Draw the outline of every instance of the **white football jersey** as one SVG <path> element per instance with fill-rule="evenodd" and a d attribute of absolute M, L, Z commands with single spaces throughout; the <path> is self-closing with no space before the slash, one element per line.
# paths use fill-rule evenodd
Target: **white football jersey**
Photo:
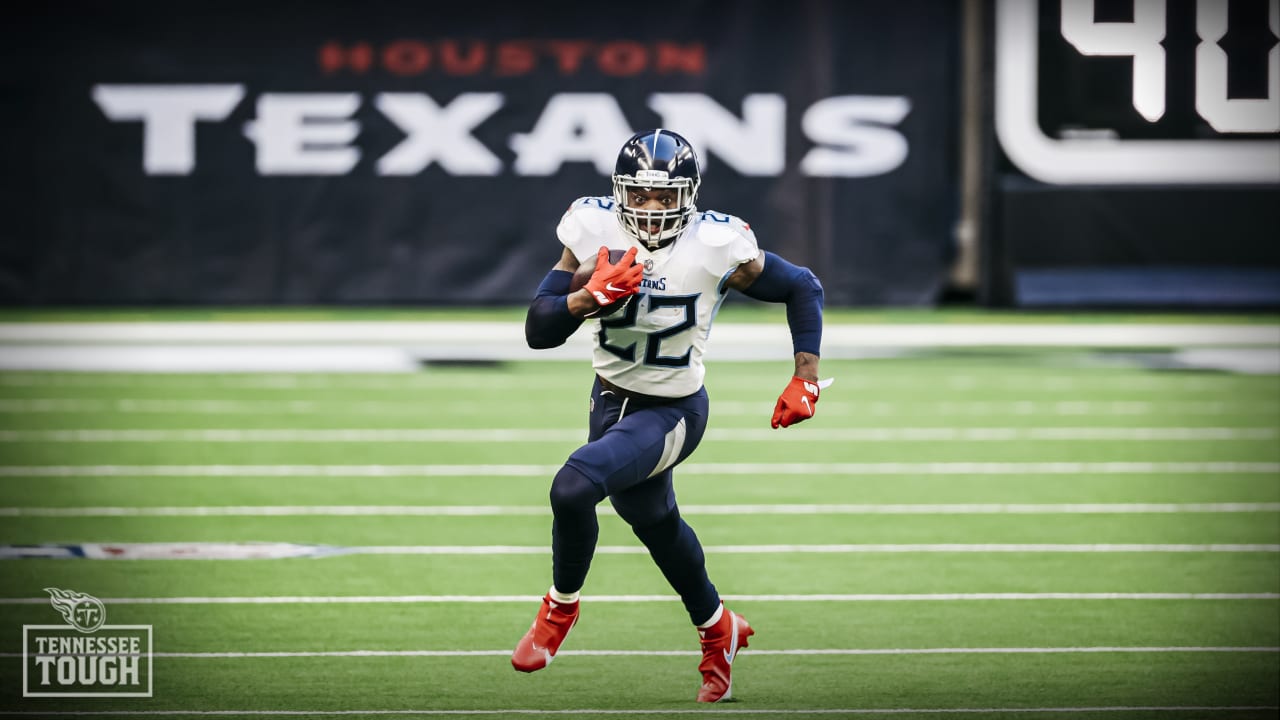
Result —
<path fill-rule="evenodd" d="M 641 289 L 625 308 L 608 317 L 595 319 L 594 368 L 601 377 L 624 389 L 652 396 L 681 397 L 694 393 L 702 386 L 705 373 L 703 357 L 711 325 L 724 297 L 724 282 L 740 264 L 756 259 L 760 251 L 751 228 L 739 218 L 711 211 L 697 211 L 685 231 L 668 246 L 652 252 L 623 232 L 614 211 L 614 200 L 608 196 L 579 198 L 569 207 L 556 230 L 560 240 L 583 263 L 594 263 L 600 246 L 621 250 L 638 247 L 636 262 L 645 266 Z"/>

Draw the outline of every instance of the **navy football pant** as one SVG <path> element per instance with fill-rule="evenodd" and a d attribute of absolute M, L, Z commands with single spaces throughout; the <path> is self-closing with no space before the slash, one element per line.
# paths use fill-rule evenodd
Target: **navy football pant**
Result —
<path fill-rule="evenodd" d="M 607 496 L 617 512 L 631 527 L 680 598 L 696 625 L 710 618 L 720 604 L 718 593 L 706 574 L 704 553 L 695 533 L 680 516 L 672 483 L 672 468 L 691 454 L 702 438 L 707 419 L 708 401 L 704 388 L 688 397 L 659 404 L 648 404 L 626 399 L 602 388 L 597 379 L 592 389 L 589 440 L 571 455 L 553 480 L 550 497 L 553 514 L 553 574 L 556 590 L 569 594 L 582 588 L 597 544 L 598 530 L 595 506 Z"/>

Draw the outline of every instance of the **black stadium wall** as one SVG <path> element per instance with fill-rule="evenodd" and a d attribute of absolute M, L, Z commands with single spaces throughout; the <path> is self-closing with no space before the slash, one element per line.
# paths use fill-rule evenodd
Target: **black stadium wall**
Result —
<path fill-rule="evenodd" d="M 620 145 L 633 130 L 662 126 L 684 134 L 700 150 L 705 172 L 699 208 L 737 214 L 752 224 L 762 245 L 819 271 L 831 305 L 929 305 L 939 301 L 957 259 L 956 225 L 981 228 L 979 299 L 989 305 L 1280 305 L 1280 130 L 1268 118 L 1280 115 L 1274 0 L 900 0 L 694 1 L 659 7 L 613 3 L 273 2 L 223 1 L 94 3 L 55 1 L 12 9 L 0 29 L 5 114 L 0 302 L 9 305 L 114 304 L 524 304 L 559 253 L 554 226 L 572 199 L 610 193 L 608 176 Z M 964 48 L 977 43 L 986 51 L 980 111 L 963 114 Z M 962 144 L 965 127 L 976 128 L 985 142 Z M 966 187 L 979 197 L 978 211 L 961 201 Z"/>
<path fill-rule="evenodd" d="M 8 129 L 5 137 L 6 229 L 0 276 L 0 300 L 9 303 L 524 303 L 560 253 L 555 224 L 575 197 L 611 194 L 609 174 L 622 142 L 635 130 L 662 126 L 682 133 L 699 149 L 706 168 L 698 207 L 734 214 L 752 223 L 762 246 L 822 270 L 831 303 L 920 305 L 936 297 L 951 260 L 954 223 L 957 6 L 928 0 L 841 2 L 704 1 L 652 6 L 618 3 L 258 2 L 198 0 L 178 3 L 48 3 L 25 7 L 19 20 L 3 24 Z"/>

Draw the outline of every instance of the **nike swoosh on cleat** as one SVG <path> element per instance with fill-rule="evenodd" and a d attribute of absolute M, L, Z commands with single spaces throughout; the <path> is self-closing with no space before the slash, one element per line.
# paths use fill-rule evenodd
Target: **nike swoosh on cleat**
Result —
<path fill-rule="evenodd" d="M 730 647 L 722 651 L 728 664 L 731 665 L 738 649 L 738 623 L 739 617 L 735 614 L 731 614 L 730 643 Z"/>

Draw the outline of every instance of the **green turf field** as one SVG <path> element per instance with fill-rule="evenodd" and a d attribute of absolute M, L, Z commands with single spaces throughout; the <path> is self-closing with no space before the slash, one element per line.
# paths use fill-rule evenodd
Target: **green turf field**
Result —
<path fill-rule="evenodd" d="M 600 550 L 584 591 L 582 619 L 555 665 L 531 676 L 515 673 L 507 659 L 550 582 L 549 477 L 583 436 L 590 371 L 585 361 L 426 368 L 421 373 L 376 375 L 172 375 L 0 372 L 0 546 L 59 544 L 120 551 L 267 551 L 308 556 L 277 559 L 0 559 L 0 707 L 4 712 L 101 711 L 397 711 L 429 717 L 452 711 L 488 711 L 487 716 L 655 717 L 697 713 L 804 718 L 872 715 L 1057 718 L 1274 718 L 1280 692 L 1280 377 L 1149 370 L 1069 352 L 971 352 L 823 364 L 835 379 L 812 421 L 782 432 L 767 429 L 773 401 L 790 375 L 787 365 L 711 360 L 709 436 L 675 476 L 680 502 L 707 549 L 711 579 L 758 631 L 735 665 L 734 703 L 697 707 L 697 641 L 678 602 L 625 524 L 602 507 Z M 109 624 L 151 624 L 154 632 L 154 697 L 147 699 L 23 699 L 20 658 L 23 624 L 63 624 L 42 589 L 72 589 L 105 599 Z"/>

